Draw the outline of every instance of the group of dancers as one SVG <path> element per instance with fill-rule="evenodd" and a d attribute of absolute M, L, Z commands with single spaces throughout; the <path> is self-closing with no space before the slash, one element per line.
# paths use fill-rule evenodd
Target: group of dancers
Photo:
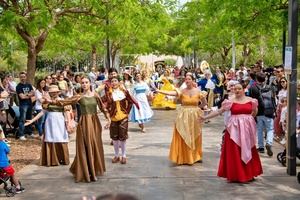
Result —
<path fill-rule="evenodd" d="M 102 138 L 102 126 L 99 119 L 98 107 L 107 120 L 104 128 L 109 129 L 110 135 L 114 149 L 114 156 L 110 162 L 124 164 L 128 162 L 126 155 L 126 141 L 128 137 L 128 122 L 130 121 L 138 123 L 142 133 L 146 132 L 145 123 L 152 119 L 153 113 L 148 101 L 152 99 L 152 105 L 164 101 L 169 101 L 176 105 L 174 98 L 181 102 L 175 122 L 172 140 L 169 153 L 169 159 L 179 165 L 186 164 L 191 165 L 197 162 L 202 162 L 202 125 L 204 121 L 226 112 L 227 119 L 223 142 L 218 175 L 234 182 L 248 182 L 262 173 L 262 166 L 255 146 L 256 140 L 256 130 L 254 117 L 257 111 L 257 101 L 244 95 L 245 86 L 238 82 L 232 85 L 232 89 L 228 99 L 223 102 L 221 108 L 207 115 L 203 114 L 207 109 L 207 101 L 208 93 L 199 89 L 192 73 L 185 73 L 184 86 L 179 88 L 172 86 L 166 77 L 162 78 L 160 90 L 150 85 L 144 74 L 138 71 L 133 74 L 125 71 L 122 80 L 116 69 L 112 68 L 108 70 L 108 79 L 103 81 L 99 85 L 87 77 L 76 78 L 77 86 L 77 92 L 70 96 L 66 96 L 65 88 L 60 87 L 60 84 L 45 84 L 45 80 L 37 87 L 41 93 L 40 98 L 36 99 L 42 106 L 42 110 L 32 119 L 26 121 L 25 127 L 44 117 L 44 133 L 42 137 L 42 145 L 40 163 L 43 166 L 69 165 L 68 134 L 76 128 L 76 154 L 70 170 L 74 177 L 76 182 L 86 182 L 97 181 L 97 177 L 103 175 L 106 169 L 105 165 Z M 77 123 L 72 123 L 70 115 L 72 108 L 75 104 L 80 114 Z M 163 99 L 157 101 L 161 96 L 163 94 Z M 168 104 L 171 109 L 173 104 Z M 25 96 L 31 93 L 27 91 Z M 135 82 L 131 81 L 134 76 Z"/>
<path fill-rule="evenodd" d="M 76 182 L 87 182 L 96 181 L 98 176 L 102 176 L 105 171 L 104 153 L 102 139 L 102 127 L 99 119 L 97 106 L 108 120 L 103 128 L 109 129 L 110 135 L 114 148 L 115 154 L 112 159 L 112 163 L 127 164 L 126 149 L 126 141 L 128 138 L 128 121 L 137 122 L 141 128 L 141 132 L 145 132 L 144 123 L 150 120 L 153 114 L 148 101 L 147 95 L 150 91 L 148 85 L 143 82 L 140 72 L 135 72 L 135 78 L 136 82 L 131 91 L 127 90 L 121 81 L 116 69 L 110 69 L 108 79 L 98 87 L 94 88 L 89 78 L 85 77 L 81 77 L 81 91 L 70 97 L 62 98 L 62 91 L 58 84 L 52 84 L 48 86 L 47 91 L 40 100 L 43 106 L 43 111 L 30 120 L 25 123 L 25 126 L 29 126 L 43 116 L 45 116 L 40 163 L 43 166 L 51 166 L 66 165 L 70 164 L 69 157 L 68 143 L 69 139 L 68 122 L 65 108 L 71 105 L 78 105 L 80 110 L 80 115 L 76 129 L 76 154 L 73 162 L 71 165 L 70 170 L 74 177 Z M 121 147 L 121 154 L 118 152 Z"/>

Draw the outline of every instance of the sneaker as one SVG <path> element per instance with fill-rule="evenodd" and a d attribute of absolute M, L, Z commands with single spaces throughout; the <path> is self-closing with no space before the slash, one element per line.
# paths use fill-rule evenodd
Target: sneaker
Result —
<path fill-rule="evenodd" d="M 272 146 L 268 144 L 266 144 L 266 148 L 268 156 L 272 157 L 273 155 Z"/>
<path fill-rule="evenodd" d="M 6 139 L 3 140 L 3 141 L 8 144 L 9 144 L 11 143 L 12 142 Z"/>
<path fill-rule="evenodd" d="M 261 148 L 257 148 L 257 151 L 260 153 L 265 153 L 265 151 L 263 147 L 259 147 Z"/>
<path fill-rule="evenodd" d="M 34 134 L 29 134 L 27 137 L 32 139 L 35 138 Z"/>
<path fill-rule="evenodd" d="M 10 147 L 10 143 L 12 143 L 6 139 L 2 140 L 5 142 L 8 147 Z"/>
<path fill-rule="evenodd" d="M 23 136 L 19 137 L 19 140 L 26 141 L 24 140 L 28 140 L 24 137 L 26 136 Z"/>
<path fill-rule="evenodd" d="M 18 194 L 24 192 L 25 192 L 25 187 L 24 189 L 21 185 L 20 188 L 16 188 L 16 193 Z"/>

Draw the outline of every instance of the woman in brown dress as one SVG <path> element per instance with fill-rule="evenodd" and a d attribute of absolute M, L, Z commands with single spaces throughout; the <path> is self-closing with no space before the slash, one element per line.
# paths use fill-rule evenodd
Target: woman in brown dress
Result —
<path fill-rule="evenodd" d="M 68 143 L 69 139 L 65 124 L 65 121 L 63 113 L 64 110 L 63 106 L 50 104 L 43 104 L 43 110 L 31 120 L 27 120 L 24 125 L 27 126 L 38 120 L 40 118 L 46 113 L 44 132 L 42 139 L 42 144 L 40 160 L 40 166 L 57 166 L 61 164 L 64 165 L 69 165 L 69 156 Z M 49 88 L 49 93 L 50 97 L 46 96 L 42 97 L 47 99 L 47 101 L 59 101 L 60 99 L 59 95 L 60 91 L 57 85 L 50 85 Z"/>
<path fill-rule="evenodd" d="M 68 99 L 52 102 L 53 104 L 64 105 L 73 104 L 78 102 L 80 106 L 81 112 L 81 116 L 78 123 L 76 134 L 76 154 L 73 162 L 70 168 L 70 172 L 74 175 L 75 182 L 86 182 L 97 181 L 97 176 L 101 176 L 105 173 L 105 168 L 104 153 L 102 141 L 102 127 L 99 118 L 97 114 L 97 106 L 99 106 L 100 110 L 104 113 L 108 121 L 104 128 L 108 128 L 110 125 L 110 118 L 108 113 L 103 103 L 98 95 L 90 90 L 90 82 L 87 78 L 83 78 L 81 84 L 83 91 L 81 95 L 78 95 Z"/>

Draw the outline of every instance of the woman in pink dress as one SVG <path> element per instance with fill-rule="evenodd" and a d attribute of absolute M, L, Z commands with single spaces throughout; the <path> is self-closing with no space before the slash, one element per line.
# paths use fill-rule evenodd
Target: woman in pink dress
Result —
<path fill-rule="evenodd" d="M 231 115 L 226 126 L 226 128 L 220 161 L 219 163 L 218 176 L 226 178 L 230 182 L 243 182 L 241 183 L 252 181 L 257 176 L 263 173 L 259 156 L 256 147 L 256 124 L 254 118 L 257 112 L 257 100 L 246 96 L 244 91 L 245 87 L 240 83 L 235 85 L 234 90 L 235 94 L 232 99 L 223 101 L 221 109 L 201 118 L 201 121 L 217 116 L 226 111 L 231 111 Z"/>

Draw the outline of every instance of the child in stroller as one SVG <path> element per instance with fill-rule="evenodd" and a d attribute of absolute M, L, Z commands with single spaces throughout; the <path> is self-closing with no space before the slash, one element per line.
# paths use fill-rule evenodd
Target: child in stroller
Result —
<path fill-rule="evenodd" d="M 10 163 L 7 155 L 10 151 L 9 147 L 7 145 L 3 140 L 5 137 L 1 125 L 0 128 L 0 185 L 3 184 L 4 184 L 4 189 L 6 193 L 6 196 L 11 197 L 9 196 L 13 196 L 17 193 L 20 193 L 25 191 L 25 190 L 21 185 L 21 184 L 15 175 L 15 171 L 11 164 Z M 9 187 L 7 182 L 9 179 L 11 183 L 11 187 Z"/>
<path fill-rule="evenodd" d="M 297 127 L 297 133 L 296 138 L 297 136 L 296 142 L 297 140 L 296 151 L 296 156 L 299 160 L 300 158 L 300 99 L 297 99 L 298 103 L 297 104 L 297 121 L 296 119 Z M 277 155 L 277 160 L 284 166 L 286 166 L 286 156 L 287 158 L 286 151 L 286 147 L 283 152 L 279 152 Z M 285 132 L 286 132 L 286 124 L 287 112 L 287 108 L 285 107 L 286 108 L 282 110 L 282 115 L 285 115 L 280 117 L 283 118 L 285 118 L 280 120 L 282 123 L 282 127 Z M 285 145 L 285 143 L 280 143 L 283 145 Z M 286 140 L 284 139 L 283 139 L 284 141 Z"/>

